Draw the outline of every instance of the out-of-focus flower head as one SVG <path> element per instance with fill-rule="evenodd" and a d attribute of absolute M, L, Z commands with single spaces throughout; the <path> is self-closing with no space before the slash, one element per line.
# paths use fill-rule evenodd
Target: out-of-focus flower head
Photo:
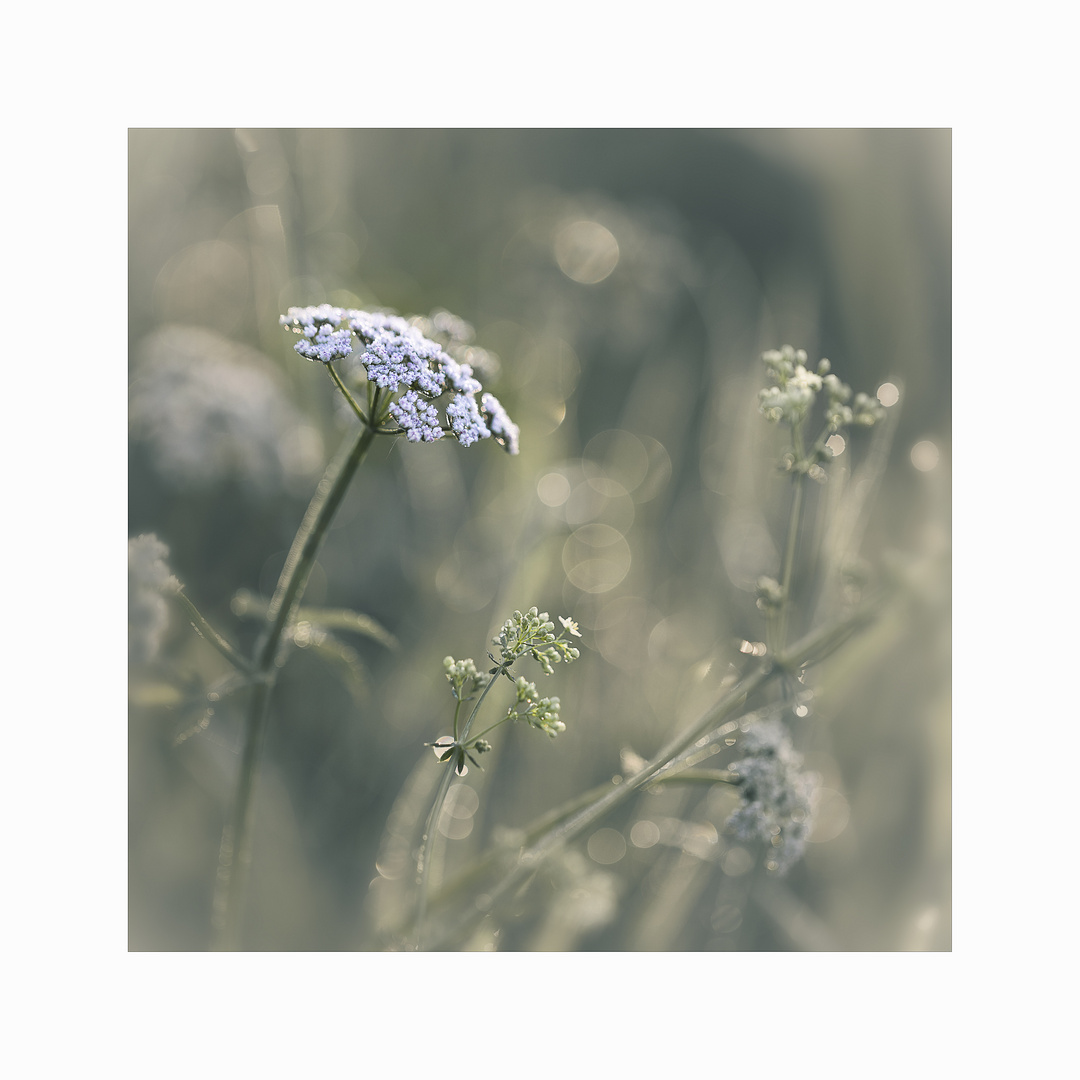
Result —
<path fill-rule="evenodd" d="M 159 654 L 162 639 L 168 627 L 168 607 L 165 597 L 180 590 L 180 583 L 172 573 L 166 561 L 169 553 L 168 547 L 153 534 L 143 534 L 129 540 L 128 551 L 129 577 L 129 659 L 131 663 L 147 663 Z"/>
<path fill-rule="evenodd" d="M 292 403 L 272 373 L 272 364 L 262 355 L 210 331 L 192 327 L 168 326 L 150 335 L 142 345 L 131 388 L 129 417 L 133 436 L 144 442 L 159 473 L 178 486 L 205 487 L 227 479 L 240 480 L 260 494 L 271 494 L 290 481 L 305 481 L 322 462 L 322 439 Z"/>
<path fill-rule="evenodd" d="M 510 454 L 518 454 L 518 431 L 496 398 L 489 394 L 476 401 L 483 388 L 470 363 L 460 361 L 461 354 L 489 359 L 490 355 L 465 347 L 472 338 L 472 329 L 466 322 L 444 311 L 410 321 L 398 316 L 324 304 L 305 308 L 292 307 L 278 322 L 302 338 L 293 346 L 299 354 L 313 361 L 351 360 L 346 373 L 355 377 L 361 368 L 367 381 L 400 397 L 389 405 L 389 412 L 410 442 L 429 442 L 451 433 L 464 447 L 493 436 Z M 444 343 L 425 335 L 424 330 L 444 339 Z M 354 334 L 360 348 L 353 347 Z"/>
<path fill-rule="evenodd" d="M 805 418 L 820 391 L 824 390 L 826 395 L 825 415 L 827 431 L 833 434 L 848 425 L 871 426 L 885 417 L 884 407 L 875 399 L 864 393 L 856 394 L 852 402 L 852 390 L 831 372 L 831 362 L 827 359 L 820 360 L 815 371 L 807 369 L 807 352 L 785 344 L 781 349 L 763 352 L 762 358 L 775 385 L 764 388 L 759 392 L 759 409 L 770 422 L 795 425 Z"/>
<path fill-rule="evenodd" d="M 807 353 L 803 350 L 796 350 L 787 344 L 779 350 L 769 350 L 761 356 L 776 384 L 759 391 L 760 410 L 767 419 L 774 422 L 796 423 L 805 416 L 814 402 L 816 393 L 822 386 L 822 376 L 806 369 Z"/>
<path fill-rule="evenodd" d="M 802 769 L 802 756 L 793 749 L 790 738 L 780 720 L 767 720 L 759 722 L 746 733 L 742 746 L 746 756 L 732 763 L 728 769 L 737 776 L 742 805 L 727 819 L 726 826 L 738 839 L 763 841 L 767 846 L 766 869 L 782 876 L 801 858 L 811 829 L 813 800 L 819 781 L 817 775 Z"/>

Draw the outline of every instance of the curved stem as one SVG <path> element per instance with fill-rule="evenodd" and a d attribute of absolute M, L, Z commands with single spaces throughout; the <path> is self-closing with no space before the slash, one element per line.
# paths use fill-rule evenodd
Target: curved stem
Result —
<path fill-rule="evenodd" d="M 325 366 L 335 384 L 357 416 L 365 427 L 372 426 L 364 413 L 340 377 L 338 373 L 331 363 L 327 363 Z"/>
<path fill-rule="evenodd" d="M 258 670 L 265 672 L 274 666 L 278 645 L 294 608 L 302 596 L 322 542 L 332 520 L 340 506 L 353 475 L 369 449 L 376 433 L 366 426 L 346 454 L 339 455 L 328 467 L 307 510 L 289 551 L 267 613 L 270 625 L 257 658 Z"/>
<path fill-rule="evenodd" d="M 420 877 L 418 910 L 416 920 L 416 951 L 422 951 L 422 938 L 426 916 L 429 878 L 434 836 L 454 773 L 454 764 L 452 760 L 446 763 L 446 772 L 442 778 L 430 813 L 428 817 L 418 856 Z"/>
<path fill-rule="evenodd" d="M 373 440 L 375 431 L 365 426 L 353 444 L 330 463 L 307 510 L 291 546 L 267 613 L 270 624 L 257 649 L 254 670 L 255 684 L 248 710 L 236 795 L 231 818 L 223 832 L 219 856 L 214 905 L 213 921 L 217 948 L 232 949 L 238 948 L 240 919 L 250 865 L 254 784 L 259 750 L 266 725 L 270 697 L 276 680 L 279 645 L 292 613 L 302 597 L 322 543 L 350 483 Z"/>
<path fill-rule="evenodd" d="M 226 658 L 238 670 L 246 674 L 252 674 L 256 671 L 254 665 L 240 653 L 217 631 L 209 623 L 182 589 L 174 595 L 184 608 L 196 632 L 206 640 Z"/>

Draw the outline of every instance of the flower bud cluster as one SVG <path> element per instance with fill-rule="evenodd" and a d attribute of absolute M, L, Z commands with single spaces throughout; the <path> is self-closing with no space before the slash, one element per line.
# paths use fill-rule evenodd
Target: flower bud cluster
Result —
<path fill-rule="evenodd" d="M 811 827 L 813 801 L 819 782 L 818 775 L 802 770 L 802 756 L 794 750 L 784 725 L 778 720 L 759 721 L 744 737 L 743 746 L 746 756 L 730 765 L 729 770 L 737 776 L 742 805 L 727 819 L 726 826 L 739 840 L 763 840 L 768 846 L 766 866 L 770 872 L 785 874 L 802 856 Z"/>
<path fill-rule="evenodd" d="M 566 633 L 581 637 L 574 620 L 559 618 L 564 628 L 557 636 L 547 612 L 540 613 L 534 605 L 525 614 L 515 610 L 512 617 L 506 621 L 498 637 L 493 639 L 493 644 L 499 647 L 501 654 L 500 665 L 507 667 L 525 654 L 529 654 L 540 664 L 546 674 L 552 674 L 554 663 L 575 661 L 580 655 L 580 651 L 562 637 Z"/>
<path fill-rule="evenodd" d="M 796 424 L 805 418 L 820 391 L 825 390 L 826 434 L 832 434 L 849 425 L 870 426 L 884 418 L 885 408 L 874 398 L 864 393 L 852 394 L 852 389 L 832 373 L 830 361 L 822 358 L 814 371 L 807 369 L 807 352 L 786 345 L 778 350 L 768 350 L 761 356 L 775 384 L 759 391 L 759 409 L 769 422 Z M 825 451 L 822 457 L 826 460 L 832 455 Z"/>
<path fill-rule="evenodd" d="M 293 347 L 302 357 L 327 364 L 356 355 L 369 383 L 400 396 L 389 405 L 388 411 L 410 442 L 433 442 L 449 432 L 464 446 L 492 437 L 511 454 L 518 453 L 519 428 L 511 421 L 498 399 L 487 393 L 477 400 L 483 389 L 468 363 L 461 363 L 437 341 L 425 336 L 415 324 L 398 316 L 324 304 L 302 308 L 292 307 L 278 322 L 302 338 Z M 472 335 L 470 326 L 449 313 L 440 311 L 432 320 L 424 320 L 457 345 Z M 441 400 L 446 422 L 441 418 L 438 404 Z M 362 348 L 354 352 L 354 335 Z"/>
<path fill-rule="evenodd" d="M 862 392 L 855 394 L 853 401 L 851 387 L 843 383 L 834 374 L 827 374 L 822 382 L 827 393 L 826 416 L 826 423 L 830 433 L 839 431 L 842 427 L 854 424 L 860 426 L 871 426 L 885 417 L 885 410 L 879 401 Z"/>
<path fill-rule="evenodd" d="M 823 361 L 824 369 L 813 373 L 806 368 L 807 355 L 804 350 L 796 350 L 786 344 L 779 350 L 771 350 L 763 353 L 762 358 L 776 384 L 759 391 L 759 405 L 761 413 L 771 422 L 785 422 L 793 424 L 803 419 L 813 404 L 817 393 L 822 387 L 822 376 L 828 369 L 828 361 Z"/>
<path fill-rule="evenodd" d="M 492 677 L 489 673 L 478 671 L 473 660 L 469 659 L 458 661 L 448 655 L 443 662 L 447 678 L 451 685 L 451 690 L 454 698 L 460 701 L 472 700 L 476 693 L 489 683 Z"/>
<path fill-rule="evenodd" d="M 528 681 L 520 676 L 515 680 L 516 698 L 515 703 L 508 708 L 506 719 L 524 720 L 534 727 L 545 732 L 552 738 L 565 730 L 565 724 L 559 719 L 560 701 L 558 697 L 541 697 L 534 683 Z"/>

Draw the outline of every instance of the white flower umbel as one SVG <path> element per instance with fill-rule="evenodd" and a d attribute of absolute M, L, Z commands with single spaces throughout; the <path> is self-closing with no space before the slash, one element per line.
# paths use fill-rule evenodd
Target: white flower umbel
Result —
<path fill-rule="evenodd" d="M 785 344 L 781 349 L 765 351 L 761 358 L 774 384 L 759 390 L 759 410 L 769 422 L 787 426 L 792 444 L 782 457 L 782 468 L 793 476 L 794 486 L 787 541 L 779 582 L 769 578 L 759 582 L 759 607 L 768 615 L 767 636 L 770 651 L 777 651 L 785 646 L 796 541 L 801 518 L 806 477 L 822 483 L 827 479 L 826 468 L 833 458 L 834 437 L 841 429 L 850 425 L 869 427 L 883 419 L 886 411 L 876 400 L 862 393 L 852 396 L 852 389 L 831 373 L 831 361 L 822 358 L 813 372 L 807 366 L 808 357 L 805 351 Z M 806 426 L 818 396 L 825 391 L 824 424 L 817 438 L 807 446 Z"/>
<path fill-rule="evenodd" d="M 293 347 L 302 357 L 325 364 L 338 387 L 362 422 L 378 434 L 404 434 L 412 442 L 433 442 L 448 433 L 464 446 L 493 437 L 511 454 L 517 454 L 519 431 L 496 398 L 488 393 L 476 399 L 484 391 L 471 366 L 452 356 L 471 335 L 471 327 L 447 312 L 439 312 L 430 319 L 406 320 L 397 315 L 324 305 L 292 309 L 280 317 L 280 324 L 301 338 Z M 332 365 L 335 360 L 348 360 L 346 375 L 352 379 L 362 373 L 368 385 L 368 411 L 361 409 Z M 446 347 L 421 332 L 420 326 L 447 339 Z M 385 426 L 392 419 L 397 427 Z"/>
<path fill-rule="evenodd" d="M 432 442 L 451 433 L 464 445 L 492 437 L 475 397 L 484 390 L 472 369 L 411 323 L 395 315 L 324 305 L 291 308 L 278 321 L 297 336 L 296 353 L 323 365 L 362 427 L 356 437 L 329 465 L 294 538 L 266 613 L 266 626 L 251 662 L 244 667 L 252 682 L 236 796 L 232 816 L 222 835 L 213 918 L 221 946 L 236 947 L 250 851 L 253 820 L 253 794 L 259 748 L 278 671 L 290 642 L 298 639 L 291 629 L 319 550 L 355 473 L 376 437 L 403 435 L 412 443 Z M 347 379 L 363 373 L 367 399 L 364 409 L 335 368 L 336 361 L 345 365 Z M 510 453 L 517 453 L 516 430 L 502 412 L 488 414 L 502 423 L 498 439 Z M 451 339 L 461 336 L 464 326 L 443 313 L 434 320 Z M 476 738 L 467 749 L 479 753 L 488 747 Z M 228 643 L 216 643 L 223 652 Z"/>

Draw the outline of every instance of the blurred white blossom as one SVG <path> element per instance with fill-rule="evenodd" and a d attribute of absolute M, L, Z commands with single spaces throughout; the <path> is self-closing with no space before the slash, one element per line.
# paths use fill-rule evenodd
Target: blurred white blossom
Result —
<path fill-rule="evenodd" d="M 746 756 L 732 763 L 729 770 L 738 777 L 741 806 L 727 819 L 726 826 L 738 838 L 745 841 L 758 840 L 767 844 L 766 868 L 778 874 L 784 874 L 801 858 L 811 829 L 812 805 L 819 782 L 817 774 L 802 770 L 802 756 L 794 750 L 789 735 L 780 720 L 764 720 L 754 725 L 743 738 L 742 747 Z"/>
<path fill-rule="evenodd" d="M 129 659 L 132 664 L 145 663 L 157 656 L 168 625 L 168 606 L 165 595 L 179 591 L 180 583 L 172 573 L 166 561 L 170 549 L 153 534 L 143 534 L 129 540 L 128 550 L 129 572 Z"/>
<path fill-rule="evenodd" d="M 242 480 L 263 495 L 278 490 L 290 477 L 307 476 L 321 464 L 323 450 L 320 436 L 293 405 L 274 376 L 272 362 L 259 353 L 205 329 L 169 325 L 145 338 L 132 384 L 129 416 L 132 435 L 146 443 L 157 471 L 178 486 L 206 487 L 226 479 Z"/>

